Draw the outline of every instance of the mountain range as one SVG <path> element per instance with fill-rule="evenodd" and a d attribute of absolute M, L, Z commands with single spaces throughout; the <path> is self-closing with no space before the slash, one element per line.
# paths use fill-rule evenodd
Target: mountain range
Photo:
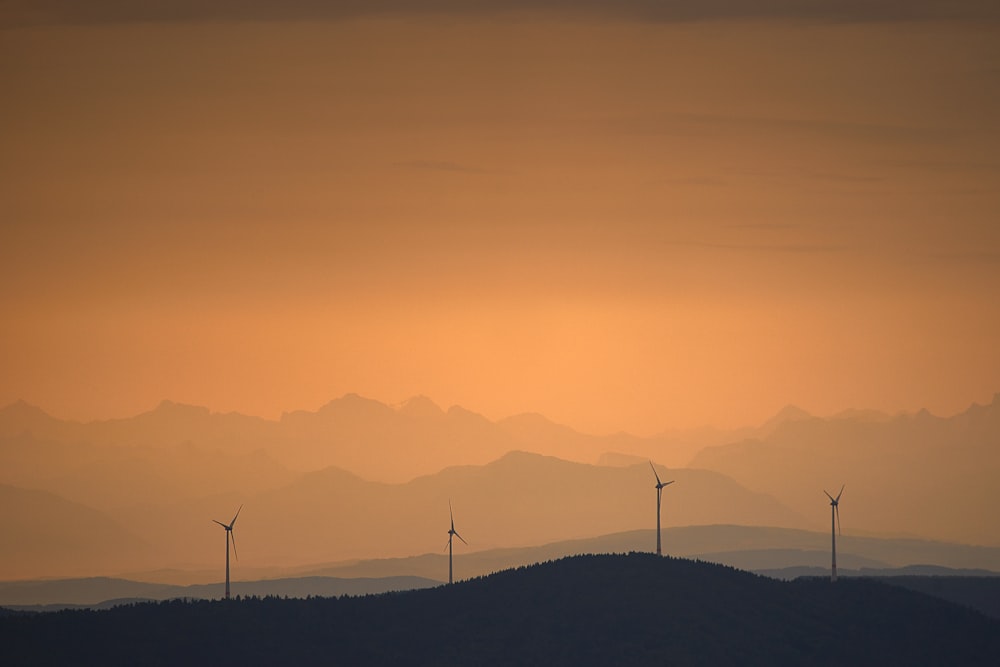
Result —
<path fill-rule="evenodd" d="M 1000 503 L 1000 405 L 1000 393 L 986 406 L 975 405 L 952 417 L 937 417 L 923 410 L 915 414 L 890 417 L 859 412 L 827 419 L 813 417 L 781 421 L 769 434 L 724 445 L 703 448 L 690 462 L 691 467 L 713 470 L 728 475 L 749 488 L 770 494 L 816 521 L 830 514 L 821 489 L 835 493 L 843 483 L 847 487 L 840 509 L 844 525 L 882 534 L 932 536 L 939 539 L 984 544 L 1000 544 L 1000 525 L 991 514 Z"/>
<path fill-rule="evenodd" d="M 56 419 L 22 401 L 0 409 L 0 579 L 118 574 L 164 568 L 203 570 L 218 562 L 223 542 L 211 519 L 228 519 L 244 504 L 236 534 L 245 568 L 282 567 L 369 557 L 402 557 L 441 550 L 448 503 L 452 501 L 459 529 L 476 550 L 528 546 L 650 527 L 656 519 L 649 458 L 656 461 L 661 477 L 677 481 L 664 491 L 663 526 L 737 524 L 820 530 L 829 525 L 829 507 L 821 491 L 847 485 L 841 509 L 847 539 L 866 536 L 923 537 L 971 544 L 1000 545 L 1000 530 L 988 512 L 1000 502 L 1000 493 L 991 482 L 1000 474 L 1000 398 L 946 419 L 923 413 L 892 416 L 858 409 L 823 419 L 791 406 L 758 427 L 727 432 L 742 439 L 724 444 L 724 431 L 700 432 L 681 444 L 677 433 L 648 438 L 584 435 L 533 414 L 493 422 L 456 406 L 445 411 L 421 396 L 394 407 L 349 394 L 314 412 L 290 412 L 273 421 L 165 402 L 152 411 L 127 419 L 80 423 Z M 818 555 L 802 553 L 801 566 L 813 565 Z M 660 465 L 689 457 L 692 465 Z"/>
<path fill-rule="evenodd" d="M 200 568 L 218 561 L 224 542 L 211 518 L 228 520 L 242 504 L 243 508 L 235 533 L 242 566 L 287 565 L 383 555 L 389 557 L 441 551 L 446 537 L 449 504 L 451 500 L 460 532 L 476 549 L 530 545 L 642 527 L 655 520 L 653 476 L 648 464 L 628 467 L 600 467 L 515 451 L 487 465 L 454 467 L 401 484 L 372 483 L 335 467 L 301 475 L 285 486 L 252 494 L 219 494 L 175 504 L 140 504 L 108 508 L 101 513 L 109 523 L 119 527 L 115 540 L 106 539 L 103 557 L 87 560 L 80 551 L 50 551 L 47 539 L 19 539 L 13 519 L 0 513 L 0 531 L 8 533 L 14 558 L 4 560 L 4 579 L 56 575 L 117 574 L 126 560 L 136 569 L 159 567 Z M 677 481 L 663 514 L 665 526 L 736 522 L 754 525 L 802 525 L 801 517 L 765 494 L 751 493 L 723 475 L 702 469 L 660 470 Z M 77 504 L 71 513 L 64 502 L 66 520 L 83 522 L 93 510 Z M 58 533 L 59 525 L 32 524 L 37 531 Z M 146 545 L 146 551 L 131 547 L 124 559 L 123 546 Z"/>
<path fill-rule="evenodd" d="M 207 408 L 164 401 L 154 409 L 131 418 L 81 423 L 53 418 L 39 408 L 20 401 L 0 409 L 0 438 L 103 449 L 121 447 L 152 452 L 185 448 L 185 456 L 195 449 L 241 456 L 261 451 L 283 467 L 300 472 L 336 466 L 373 481 L 402 482 L 455 465 L 485 464 L 512 450 L 524 450 L 580 462 L 594 462 L 605 452 L 620 451 L 643 456 L 677 468 L 686 463 L 700 446 L 674 436 L 642 438 L 623 433 L 601 436 L 586 435 L 535 414 L 516 415 L 494 422 L 456 405 L 444 411 L 427 397 L 414 397 L 396 407 L 349 393 L 313 411 L 288 411 L 277 422 L 235 413 L 211 413 Z M 725 438 L 710 440 L 715 443 L 730 441 Z"/>

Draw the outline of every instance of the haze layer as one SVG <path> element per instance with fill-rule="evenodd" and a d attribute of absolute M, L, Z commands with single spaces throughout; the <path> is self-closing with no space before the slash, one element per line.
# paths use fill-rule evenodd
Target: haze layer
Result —
<path fill-rule="evenodd" d="M 588 432 L 654 433 L 673 425 L 758 423 L 791 400 L 824 415 L 852 406 L 954 413 L 991 396 L 1000 372 L 1000 248 L 996 223 L 1000 209 L 1000 50 L 995 12 L 976 3 L 813 3 L 795 10 L 778 3 L 712 3 L 710 9 L 632 2 L 567 10 L 558 3 L 473 4 L 372 2 L 367 10 L 339 3 L 98 3 L 0 3 L 0 144 L 0 310 L 0 405 L 23 398 L 68 419 L 134 415 L 164 398 L 274 418 L 285 408 L 313 408 L 350 390 L 391 402 L 422 392 L 497 418 L 532 409 Z"/>

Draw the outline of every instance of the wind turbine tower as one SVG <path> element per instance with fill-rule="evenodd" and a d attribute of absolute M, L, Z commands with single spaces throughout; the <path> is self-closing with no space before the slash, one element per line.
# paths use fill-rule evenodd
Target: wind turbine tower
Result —
<path fill-rule="evenodd" d="M 656 555 L 662 556 L 661 541 L 661 504 L 663 488 L 674 482 L 673 480 L 665 482 L 661 482 L 661 481 L 651 461 L 649 462 L 656 478 L 657 502 L 657 536 Z"/>
<path fill-rule="evenodd" d="M 468 543 L 459 535 L 455 529 L 452 507 L 449 500 L 450 528 L 448 532 L 449 536 L 447 544 L 449 559 L 449 574 L 448 583 L 453 584 L 453 538 L 456 537 L 468 546 Z"/>
<path fill-rule="evenodd" d="M 843 484 L 840 491 L 835 498 L 824 490 L 824 492 L 830 500 L 831 510 L 831 524 L 832 546 L 832 560 L 831 581 L 836 583 L 837 577 L 836 544 L 836 535 L 840 532 L 839 503 L 844 488 Z"/>
<path fill-rule="evenodd" d="M 212 520 L 225 529 L 226 539 L 226 568 L 225 591 L 225 599 L 230 599 L 230 570 L 229 547 L 231 541 L 234 554 L 238 561 L 238 556 L 235 544 L 235 539 L 233 533 L 233 528 L 237 518 L 242 508 L 242 504 L 230 523 L 226 524 L 216 520 Z"/>

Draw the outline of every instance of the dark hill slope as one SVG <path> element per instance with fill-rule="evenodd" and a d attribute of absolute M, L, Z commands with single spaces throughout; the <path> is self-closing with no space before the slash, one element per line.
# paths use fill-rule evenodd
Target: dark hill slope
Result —
<path fill-rule="evenodd" d="M 873 577 L 885 583 L 906 588 L 972 608 L 980 611 L 990 617 L 1000 620 L 1000 577 L 994 576 L 985 577 L 979 576 L 904 576 Z"/>
<path fill-rule="evenodd" d="M 422 591 L 356 598 L 288 600 L 273 598 L 220 602 L 171 602 L 123 607 L 101 612 L 75 611 L 0 619 L 0 659 L 6 664 L 140 664 L 511 665 L 656 665 L 993 664 L 1000 653 L 1000 624 L 978 613 L 915 592 L 865 580 L 779 582 L 722 566 L 634 553 L 627 556 L 579 556 Z"/>

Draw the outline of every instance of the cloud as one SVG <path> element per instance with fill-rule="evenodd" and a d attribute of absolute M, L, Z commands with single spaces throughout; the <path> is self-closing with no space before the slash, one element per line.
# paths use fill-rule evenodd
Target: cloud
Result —
<path fill-rule="evenodd" d="M 705 177 L 681 177 L 660 179 L 647 183 L 650 185 L 671 185 L 701 187 L 724 187 L 729 184 L 722 179 Z"/>
<path fill-rule="evenodd" d="M 914 169 L 945 174 L 965 174 L 972 173 L 992 175 L 1000 172 L 1000 162 L 966 161 L 952 161 L 917 159 L 910 159 L 904 160 L 898 159 L 896 160 L 885 160 L 873 161 L 872 164 L 879 167 Z"/>
<path fill-rule="evenodd" d="M 800 225 L 789 223 L 735 223 L 724 226 L 728 228 L 735 229 L 765 231 L 782 231 L 800 228 Z"/>
<path fill-rule="evenodd" d="M 461 164 L 449 161 L 419 160 L 413 160 L 411 161 L 402 161 L 393 163 L 393 166 L 409 169 L 421 170 L 472 173 L 478 174 L 483 173 L 488 173 L 487 170 L 476 167 Z"/>
<path fill-rule="evenodd" d="M 242 21 L 314 21 L 390 15 L 463 16 L 493 16 L 507 14 L 523 14 L 661 22 L 729 20 L 783 20 L 833 22 L 857 22 L 955 20 L 1000 20 L 1000 4 L 986 0 L 742 0 L 621 0 L 615 3 L 604 0 L 87 0 L 0 0 L 0 28 L 34 25 L 102 24 L 132 22 Z"/>
<path fill-rule="evenodd" d="M 850 246 L 839 244 L 801 243 L 771 244 L 723 243 L 688 241 L 669 242 L 670 245 L 694 247 L 718 250 L 727 250 L 766 253 L 797 254 L 819 254 L 840 253 L 850 250 Z"/>
<path fill-rule="evenodd" d="M 874 176 L 855 174 L 827 172 L 806 172 L 805 176 L 820 181 L 848 184 L 872 184 L 885 182 L 887 178 L 880 176 Z"/>
<path fill-rule="evenodd" d="M 1000 265 L 1000 253 L 987 251 L 958 251 L 954 252 L 939 252 L 927 254 L 929 258 L 949 262 L 970 263 L 996 265 Z"/>
<path fill-rule="evenodd" d="M 751 134 L 758 137 L 767 134 L 820 135 L 848 141 L 875 142 L 941 142 L 953 139 L 959 131 L 949 128 L 894 124 L 849 122 L 835 120 L 694 113 L 662 113 L 643 116 L 613 118 L 604 123 L 613 130 L 626 134 L 639 134 L 681 136 L 718 136 Z"/>

